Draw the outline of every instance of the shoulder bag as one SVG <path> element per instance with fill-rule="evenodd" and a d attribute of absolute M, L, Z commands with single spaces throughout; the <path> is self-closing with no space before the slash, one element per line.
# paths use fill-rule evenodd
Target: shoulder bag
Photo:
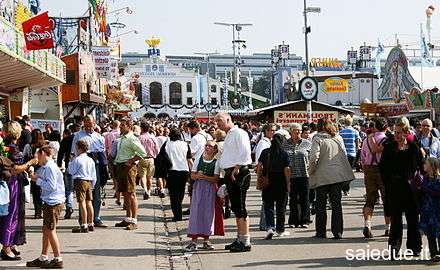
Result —
<path fill-rule="evenodd" d="M 268 152 L 267 163 L 267 168 L 265 168 L 266 172 L 264 175 L 263 173 L 257 177 L 257 190 L 263 191 L 264 190 L 269 186 L 269 177 L 270 164 L 269 164 L 271 159 L 270 158 L 270 152 Z"/>

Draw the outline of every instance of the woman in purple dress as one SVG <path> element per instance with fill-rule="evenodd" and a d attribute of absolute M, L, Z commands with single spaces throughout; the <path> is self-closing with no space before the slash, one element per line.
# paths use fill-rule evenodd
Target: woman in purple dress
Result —
<path fill-rule="evenodd" d="M 205 146 L 205 150 L 203 154 L 195 160 L 192 170 L 191 178 L 195 181 L 194 183 L 191 204 L 190 214 L 187 234 L 192 240 L 190 244 L 185 248 L 186 251 L 191 252 L 197 250 L 197 239 L 200 237 L 204 239 L 203 247 L 202 248 L 206 250 L 213 250 L 214 248 L 209 241 L 209 237 L 212 235 L 221 235 L 225 233 L 223 232 L 221 206 L 218 202 L 217 197 L 217 183 L 219 180 L 220 169 L 215 158 L 218 151 L 217 144 L 213 141 L 208 141 Z"/>
<path fill-rule="evenodd" d="M 37 162 L 34 158 L 23 165 L 23 154 L 19 151 L 17 143 L 21 133 L 21 127 L 18 122 L 14 122 L 5 123 L 4 130 L 6 137 L 4 143 L 6 145 L 7 153 L 7 157 L 14 163 L 14 167 L 11 178 L 7 179 L 10 196 L 10 201 L 8 210 L 9 214 L 6 216 L 0 218 L 0 243 L 2 244 L 1 257 L 2 260 L 20 260 L 19 253 L 15 248 L 15 246 L 26 244 L 25 231 L 25 202 L 24 185 L 28 184 L 24 171 Z"/>

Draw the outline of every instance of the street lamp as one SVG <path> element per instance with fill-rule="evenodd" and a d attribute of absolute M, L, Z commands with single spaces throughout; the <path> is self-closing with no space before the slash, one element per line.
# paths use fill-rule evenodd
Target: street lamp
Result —
<path fill-rule="evenodd" d="M 112 38 L 115 38 L 125 35 L 132 33 L 134 34 L 138 34 L 140 33 L 136 30 L 130 30 L 132 31 L 128 31 L 117 35 Z"/>
<path fill-rule="evenodd" d="M 233 41 L 232 39 L 233 47 L 233 58 L 234 62 L 233 67 L 233 71 L 235 78 L 234 88 L 234 92 L 237 92 L 237 82 L 239 85 L 239 67 L 241 63 L 240 47 L 246 45 L 244 45 L 245 41 L 244 40 L 240 40 L 240 31 L 245 27 L 249 26 L 253 26 L 253 24 L 247 23 L 232 23 L 214 22 L 214 24 L 223 26 L 232 27 Z M 236 44 L 239 44 L 238 49 L 238 60 L 237 62 L 236 55 Z M 237 40 L 235 37 L 235 33 L 237 30 Z M 238 72 L 237 69 L 237 65 L 238 67 Z"/>
<path fill-rule="evenodd" d="M 128 7 L 125 7 L 121 8 L 108 12 L 108 15 L 118 13 L 122 11 L 124 11 L 128 14 L 132 14 L 133 12 L 132 8 L 131 10 L 130 7 L 126 6 Z"/>
<path fill-rule="evenodd" d="M 307 18 L 307 14 L 310 13 L 319 13 L 321 12 L 321 8 L 317 7 L 307 7 L 307 0 L 304 0 L 304 12 L 303 10 L 304 18 L 304 25 L 305 45 L 305 54 L 306 72 L 306 76 L 309 76 L 309 62 L 308 41 L 308 35 L 311 31 L 311 27 L 309 25 L 308 27 Z M 307 122 L 310 123 L 312 122 L 312 102 L 308 100 L 307 105 Z"/>

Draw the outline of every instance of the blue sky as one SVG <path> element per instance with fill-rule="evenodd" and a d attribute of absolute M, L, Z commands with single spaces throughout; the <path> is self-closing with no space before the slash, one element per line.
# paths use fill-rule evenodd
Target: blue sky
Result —
<path fill-rule="evenodd" d="M 131 51 L 146 52 L 145 39 L 154 35 L 162 39 L 161 49 L 163 55 L 178 54 L 190 55 L 194 52 L 218 51 L 222 53 L 231 53 L 232 30 L 228 28 L 214 25 L 214 21 L 253 23 L 253 26 L 242 31 L 242 39 L 247 40 L 248 49 L 244 50 L 245 55 L 256 52 L 269 52 L 272 47 L 284 41 L 290 45 L 294 53 L 304 56 L 304 40 L 302 32 L 303 22 L 302 12 L 303 0 L 137 0 L 107 0 L 111 10 L 119 7 L 130 6 L 135 12 L 131 15 L 121 15 L 118 20 L 128 25 L 129 30 L 135 29 L 141 33 L 137 35 L 130 34 L 122 37 L 124 52 Z M 353 46 L 357 48 L 365 42 L 376 46 L 378 38 L 386 44 L 394 44 L 394 34 L 399 34 L 399 39 L 404 43 L 411 42 L 417 44 L 419 40 L 420 24 L 425 22 L 425 8 L 431 4 L 438 8 L 433 17 L 433 39 L 440 39 L 440 1 L 409 0 L 308 0 L 308 6 L 321 6 L 322 14 L 310 14 L 309 19 L 312 30 L 310 37 L 310 57 L 333 57 L 346 58 L 346 50 Z M 81 16 L 87 8 L 87 0 L 41 0 L 42 8 L 48 11 L 51 16 Z M 109 22 L 115 21 L 117 17 L 109 17 Z"/>

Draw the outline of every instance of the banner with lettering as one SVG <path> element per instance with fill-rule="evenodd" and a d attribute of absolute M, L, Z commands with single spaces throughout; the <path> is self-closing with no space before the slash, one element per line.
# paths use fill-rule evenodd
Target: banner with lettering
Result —
<path fill-rule="evenodd" d="M 95 68 L 97 73 L 98 78 L 112 79 L 111 78 L 112 73 L 111 70 L 111 60 L 110 56 L 111 52 L 111 48 L 107 46 L 93 46 L 91 50 L 95 64 Z"/>
<path fill-rule="evenodd" d="M 307 111 L 274 111 L 274 124 L 280 124 L 284 127 L 288 127 L 294 123 L 307 123 Z M 316 124 L 318 120 L 325 117 L 331 121 L 335 123 L 337 122 L 339 116 L 337 111 L 312 111 L 312 119 Z"/>
<path fill-rule="evenodd" d="M 36 50 L 49 49 L 54 47 L 54 44 L 52 30 L 52 26 L 49 21 L 48 12 L 41 13 L 43 14 L 35 16 L 28 20 L 22 23 L 22 25 L 26 46 L 27 50 Z"/>

